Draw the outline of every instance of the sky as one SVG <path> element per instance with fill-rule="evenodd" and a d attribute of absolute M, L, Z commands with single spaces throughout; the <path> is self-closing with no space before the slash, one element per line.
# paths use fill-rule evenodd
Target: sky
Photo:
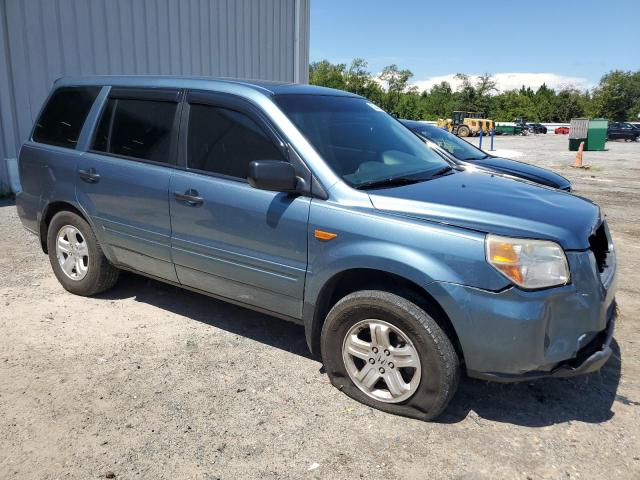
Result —
<path fill-rule="evenodd" d="M 552 88 L 573 87 L 584 89 L 595 87 L 603 74 L 613 69 L 640 70 L 640 0 L 555 0 L 466 1 L 372 0 L 311 0 L 310 61 L 326 59 L 334 63 L 350 63 L 353 58 L 361 57 L 369 62 L 369 70 L 375 74 L 381 72 L 385 65 L 395 64 L 414 73 L 411 83 L 423 90 L 446 79 L 456 87 L 454 75 L 459 72 L 474 75 L 489 73 L 493 74 L 500 90 L 519 88 L 524 84 L 536 88 L 544 82 Z"/>

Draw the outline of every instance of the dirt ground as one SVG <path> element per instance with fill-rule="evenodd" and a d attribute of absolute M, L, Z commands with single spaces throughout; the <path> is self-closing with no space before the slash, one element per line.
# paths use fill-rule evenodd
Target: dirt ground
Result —
<path fill-rule="evenodd" d="M 496 147 L 524 161 L 555 169 L 572 180 L 576 193 L 597 201 L 607 214 L 618 251 L 620 316 L 615 337 L 615 354 L 601 372 L 581 378 L 506 385 L 464 379 L 453 402 L 437 423 L 426 423 L 385 414 L 361 405 L 332 388 L 318 361 L 309 357 L 301 327 L 134 275 L 124 275 L 115 290 L 95 298 L 78 298 L 61 289 L 34 237 L 21 227 L 12 201 L 0 202 L 0 479 L 114 478 L 229 479 L 326 478 L 507 479 L 640 478 L 640 307 L 640 143 L 609 142 L 607 152 L 584 152 L 590 171 L 569 169 L 574 154 L 567 151 L 567 136 L 548 136 L 496 137 Z"/>

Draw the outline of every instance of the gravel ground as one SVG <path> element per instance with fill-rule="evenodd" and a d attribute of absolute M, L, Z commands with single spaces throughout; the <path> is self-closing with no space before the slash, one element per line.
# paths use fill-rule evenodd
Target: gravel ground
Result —
<path fill-rule="evenodd" d="M 600 373 L 571 380 L 553 380 L 504 386 L 465 379 L 451 405 L 437 423 L 427 423 L 384 414 L 354 402 L 330 386 L 321 364 L 308 355 L 301 327 L 134 275 L 124 275 L 115 290 L 95 298 L 80 298 L 65 292 L 55 279 L 33 236 L 21 228 L 13 202 L 0 202 L 0 430 L 0 479 L 109 478 L 235 479 L 242 478 L 427 478 L 504 479 L 640 478 L 640 371 L 638 310 L 640 306 L 640 143 L 609 142 L 607 152 L 584 152 L 590 170 L 568 169 L 574 154 L 567 151 L 567 136 L 548 136 L 496 137 L 496 147 L 515 153 L 519 159 L 555 169 L 572 180 L 576 193 L 596 200 L 607 214 L 618 250 L 620 316 L 612 358 Z"/>

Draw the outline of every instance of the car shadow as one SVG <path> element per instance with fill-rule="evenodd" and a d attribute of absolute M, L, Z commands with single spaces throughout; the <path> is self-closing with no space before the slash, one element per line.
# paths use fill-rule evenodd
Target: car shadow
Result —
<path fill-rule="evenodd" d="M 616 395 L 621 373 L 620 348 L 615 340 L 611 344 L 613 355 L 600 372 L 571 379 L 551 379 L 511 384 L 502 384 L 471 379 L 463 376 L 457 393 L 446 410 L 436 421 L 440 423 L 451 424 L 463 421 L 469 416 L 479 423 L 484 419 L 492 421 L 532 427 L 539 427 L 572 421 L 595 423 L 605 422 L 613 417 L 612 405 L 615 400 L 623 402 L 637 402 Z M 116 287 L 96 298 L 111 300 L 132 298 L 168 311 L 312 360 L 319 361 L 308 351 L 302 326 L 282 320 L 203 295 L 124 271 Z M 318 362 L 319 371 L 324 374 L 324 370 Z"/>
<path fill-rule="evenodd" d="M 465 378 L 461 382 L 457 393 L 445 412 L 438 419 L 438 423 L 454 423 L 464 420 L 473 412 L 472 416 L 480 421 L 484 419 L 499 422 L 532 427 L 540 427 L 573 421 L 579 421 L 589 423 L 600 423 L 608 421 L 613 417 L 612 406 L 614 401 L 632 401 L 616 395 L 621 373 L 621 360 L 619 346 L 614 338 L 611 345 L 614 354 L 599 372 L 567 379 L 546 379 L 522 383 L 502 384 Z"/>
<path fill-rule="evenodd" d="M 133 298 L 137 301 L 146 303 L 176 314 L 190 318 L 235 334 L 244 336 L 276 348 L 290 352 L 309 359 L 313 358 L 306 344 L 303 326 L 279 319 L 178 287 L 131 273 L 123 271 L 117 285 L 112 289 L 95 297 L 99 299 L 114 300 Z"/>

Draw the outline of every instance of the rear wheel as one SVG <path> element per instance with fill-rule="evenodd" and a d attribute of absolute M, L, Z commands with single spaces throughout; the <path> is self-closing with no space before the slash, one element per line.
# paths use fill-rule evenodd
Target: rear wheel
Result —
<path fill-rule="evenodd" d="M 465 125 L 461 125 L 458 129 L 458 136 L 461 137 L 468 137 L 470 134 L 471 133 L 469 127 Z"/>
<path fill-rule="evenodd" d="M 351 397 L 367 405 L 387 412 L 424 420 L 430 420 L 438 416 L 449 402 L 456 390 L 460 374 L 459 360 L 450 340 L 432 316 L 406 298 L 387 292 L 376 290 L 354 292 L 340 300 L 330 311 L 324 324 L 321 339 L 321 347 L 323 363 L 333 385 Z"/>
<path fill-rule="evenodd" d="M 47 243 L 50 262 L 55 275 L 64 288 L 70 292 L 78 295 L 87 296 L 93 295 L 109 289 L 116 283 L 120 271 L 109 263 L 103 252 L 89 224 L 81 217 L 75 213 L 68 211 L 63 211 L 56 214 L 51 221 L 48 228 Z"/>

